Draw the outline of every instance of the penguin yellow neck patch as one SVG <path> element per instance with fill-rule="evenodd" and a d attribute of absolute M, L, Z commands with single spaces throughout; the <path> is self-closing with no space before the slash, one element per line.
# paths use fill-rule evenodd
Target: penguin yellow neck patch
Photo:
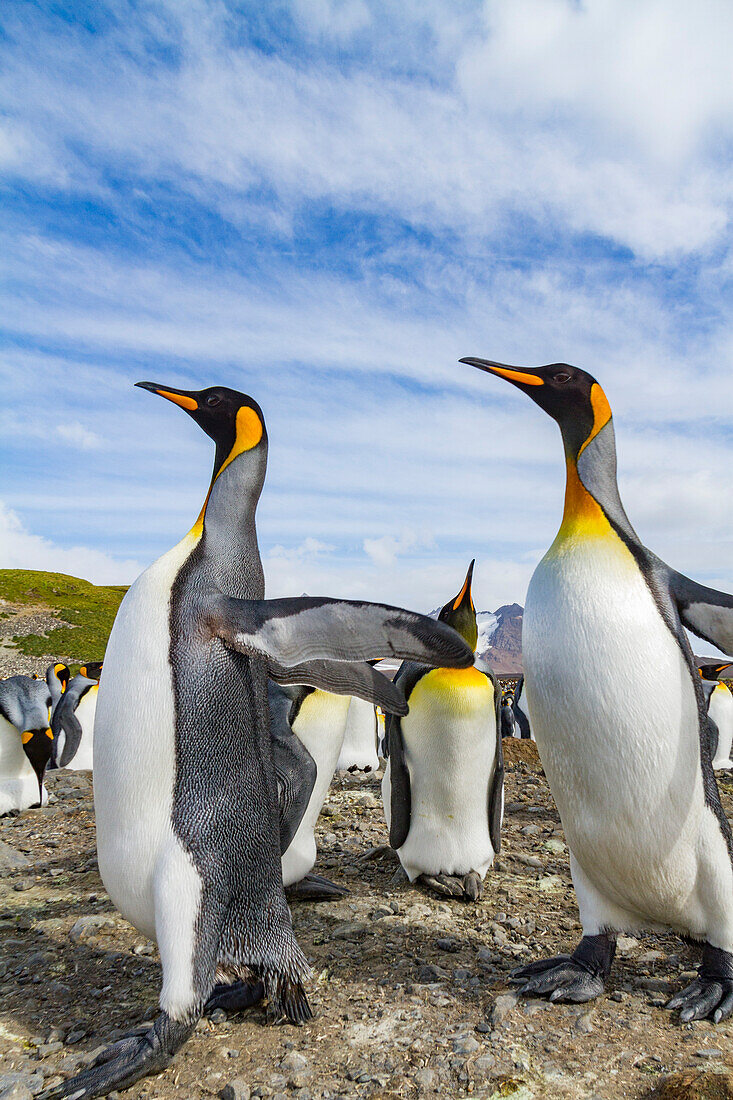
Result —
<path fill-rule="evenodd" d="M 189 534 L 198 539 L 203 531 L 204 519 L 213 484 L 227 467 L 240 455 L 254 448 L 262 439 L 264 428 L 261 420 L 255 410 L 248 406 L 243 406 L 238 410 L 236 418 L 236 432 L 235 441 L 231 451 L 215 475 L 199 515 Z"/>
<path fill-rule="evenodd" d="M 562 523 L 556 541 L 576 537 L 585 538 L 606 537 L 611 529 L 608 521 L 599 504 L 583 485 L 578 474 L 576 463 L 572 459 L 568 459 L 564 510 Z"/>

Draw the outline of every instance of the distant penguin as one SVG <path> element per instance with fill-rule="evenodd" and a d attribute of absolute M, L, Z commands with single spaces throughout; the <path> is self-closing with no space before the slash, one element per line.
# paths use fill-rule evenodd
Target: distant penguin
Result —
<path fill-rule="evenodd" d="M 52 732 L 50 728 L 51 706 L 51 692 L 45 680 L 24 676 L 13 676 L 0 682 L 0 815 L 44 804 L 47 800 L 43 777 L 51 755 L 52 745 Z"/>
<path fill-rule="evenodd" d="M 265 477 L 268 445 L 263 412 L 252 398 L 224 386 L 188 392 L 145 382 L 139 385 L 181 407 L 217 444 L 211 484 L 198 520 L 179 544 L 145 570 L 123 597 L 108 643 L 98 697 L 94 736 L 94 791 L 100 873 L 112 901 L 134 926 L 157 941 L 162 967 L 161 1012 L 150 1029 L 123 1039 L 75 1077 L 45 1091 L 44 1100 L 68 1096 L 83 1100 L 129 1086 L 143 1076 L 161 1071 L 195 1028 L 205 1004 L 242 1008 L 267 995 L 273 1015 L 304 1023 L 311 1015 L 304 984 L 311 970 L 294 936 L 283 885 L 277 785 L 271 739 L 267 679 L 365 697 L 403 714 L 406 707 L 399 690 L 365 662 L 388 653 L 463 667 L 471 662 L 470 649 L 452 630 L 421 615 L 382 605 L 317 597 L 265 600 L 263 571 L 257 542 L 255 512 Z M 233 983 L 211 997 L 216 980 Z"/>
<path fill-rule="evenodd" d="M 474 901 L 482 895 L 484 876 L 500 849 L 503 806 L 503 756 L 501 740 L 500 686 L 487 666 L 453 670 L 405 662 L 397 673 L 395 684 L 404 690 L 410 711 L 406 717 L 390 716 L 387 721 L 388 760 L 382 784 L 382 796 L 391 844 L 411 882 L 418 879 L 442 895 Z M 473 650 L 477 642 L 476 614 L 470 591 L 474 561 L 471 565 L 460 593 L 443 607 L 438 618 L 458 631 Z"/>
<path fill-rule="evenodd" d="M 641 543 L 624 510 L 617 486 L 615 438 L 610 405 L 599 383 L 587 373 L 562 362 L 528 370 L 477 358 L 464 362 L 510 381 L 556 420 L 561 431 L 566 463 L 565 507 L 557 537 L 530 579 L 523 622 L 523 660 L 532 729 L 570 851 L 570 865 L 584 936 L 573 954 L 535 962 L 514 972 L 520 994 L 582 1003 L 599 995 L 610 972 L 618 933 L 670 929 L 703 943 L 702 963 L 696 979 L 668 1002 L 683 1022 L 710 1016 L 716 1022 L 733 1012 L 733 836 L 721 803 L 711 761 L 704 694 L 685 628 L 729 654 L 733 653 L 733 597 L 703 586 L 670 568 Z"/>
<path fill-rule="evenodd" d="M 268 687 L 273 757 L 279 793 L 283 882 L 290 896 L 310 900 L 330 899 L 344 895 L 347 890 L 312 872 L 317 854 L 314 829 L 334 774 L 343 739 L 350 698 L 308 687 L 285 687 L 271 682 Z"/>
<path fill-rule="evenodd" d="M 520 738 L 525 739 L 533 739 L 529 718 L 520 704 L 520 699 L 524 684 L 524 676 L 522 675 L 517 682 L 513 690 L 513 708 L 515 720 L 518 728 Z"/>
<path fill-rule="evenodd" d="M 52 712 L 56 705 L 65 691 L 70 679 L 70 672 L 67 666 L 63 663 L 56 663 L 48 667 L 45 678 L 51 695 Z"/>
<path fill-rule="evenodd" d="M 718 732 L 717 744 L 712 763 L 715 770 L 733 768 L 733 761 L 731 761 L 731 748 L 733 741 L 733 696 L 727 686 L 721 682 L 717 682 L 710 693 L 708 708 L 708 714 L 710 718 L 714 722 Z"/>
<path fill-rule="evenodd" d="M 379 762 L 377 751 L 378 725 L 376 710 L 372 704 L 360 698 L 353 698 L 349 706 L 343 743 L 336 770 L 340 772 L 347 771 L 352 773 L 359 771 L 367 773 L 378 770 Z"/>
<path fill-rule="evenodd" d="M 56 767 L 77 771 L 93 769 L 93 744 L 96 707 L 99 685 L 98 680 L 84 674 L 88 666 L 84 666 L 72 680 L 52 713 L 52 728 L 54 735 L 54 747 L 53 760 Z M 95 671 L 95 666 L 90 666 L 89 671 Z"/>
<path fill-rule="evenodd" d="M 515 734 L 515 717 L 512 702 L 513 702 L 511 694 L 503 694 L 501 701 L 500 719 L 501 727 L 501 737 L 513 737 Z"/>

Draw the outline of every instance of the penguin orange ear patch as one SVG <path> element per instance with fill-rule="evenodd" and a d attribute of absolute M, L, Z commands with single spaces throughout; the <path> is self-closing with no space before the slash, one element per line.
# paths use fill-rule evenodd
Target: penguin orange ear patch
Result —
<path fill-rule="evenodd" d="M 216 476 L 220 475 L 225 468 L 241 454 L 254 448 L 262 439 L 264 428 L 260 418 L 254 409 L 248 406 L 242 406 L 238 411 L 236 417 L 236 436 L 234 445 L 229 455 L 220 468 Z"/>

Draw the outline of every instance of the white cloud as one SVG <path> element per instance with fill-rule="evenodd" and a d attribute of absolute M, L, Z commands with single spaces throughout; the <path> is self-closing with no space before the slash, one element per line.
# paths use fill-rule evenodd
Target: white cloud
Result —
<path fill-rule="evenodd" d="M 363 540 L 363 548 L 366 554 L 376 566 L 384 568 L 396 565 L 398 557 L 403 557 L 417 548 L 429 546 L 434 544 L 434 539 L 426 532 L 420 533 L 410 529 L 404 531 L 398 536 L 387 534 L 377 538 L 367 538 Z"/>
<path fill-rule="evenodd" d="M 62 548 L 48 539 L 31 533 L 24 526 L 19 516 L 0 500 L 0 568 L 43 570 L 63 573 L 85 579 L 97 584 L 129 584 L 142 570 L 140 563 L 133 560 L 118 560 L 105 553 L 84 547 Z"/>
<path fill-rule="evenodd" d="M 86 428 L 77 421 L 57 425 L 56 430 L 57 435 L 66 443 L 84 450 L 93 450 L 100 447 L 102 440 L 96 433 Z"/>

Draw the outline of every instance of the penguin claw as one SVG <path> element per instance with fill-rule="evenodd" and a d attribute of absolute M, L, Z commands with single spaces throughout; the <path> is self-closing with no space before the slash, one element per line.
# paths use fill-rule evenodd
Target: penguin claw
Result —
<path fill-rule="evenodd" d="M 261 981 L 251 982 L 238 980 L 231 984 L 217 984 L 208 998 L 204 1007 L 204 1014 L 208 1015 L 216 1009 L 221 1009 L 230 1013 L 240 1012 L 260 1002 L 264 996 L 264 987 Z"/>
<path fill-rule="evenodd" d="M 434 891 L 443 897 L 450 897 L 468 901 L 475 901 L 481 898 L 483 891 L 483 883 L 477 872 L 470 872 L 463 877 L 445 874 L 433 875 L 424 874 L 419 877 L 419 881 L 425 886 Z"/>
<path fill-rule="evenodd" d="M 709 1017 L 716 1023 L 730 1015 L 733 1010 L 733 982 L 729 981 L 698 977 L 688 986 L 670 999 L 666 1007 L 671 1010 L 680 1009 L 679 1018 L 682 1023 Z"/>
<path fill-rule="evenodd" d="M 103 1051 L 91 1066 L 60 1084 L 39 1094 L 37 1100 L 91 1100 L 95 1097 L 105 1096 L 109 1092 L 127 1088 L 143 1077 L 159 1073 L 167 1067 L 172 1057 L 194 1029 L 195 1022 L 188 1024 L 179 1023 L 162 1013 L 151 1028 L 143 1034 L 126 1037 Z"/>
<path fill-rule="evenodd" d="M 560 1002 L 583 1003 L 598 997 L 604 990 L 604 982 L 600 976 L 592 974 L 569 956 L 559 956 L 520 968 L 510 973 L 510 981 L 518 986 L 516 992 L 523 996 L 547 996 L 551 1002 Z"/>
<path fill-rule="evenodd" d="M 289 900 L 303 900 L 307 901 L 332 900 L 346 896 L 350 893 L 346 888 L 332 882 L 321 875 L 310 873 L 299 881 L 286 888 L 286 895 Z"/>

